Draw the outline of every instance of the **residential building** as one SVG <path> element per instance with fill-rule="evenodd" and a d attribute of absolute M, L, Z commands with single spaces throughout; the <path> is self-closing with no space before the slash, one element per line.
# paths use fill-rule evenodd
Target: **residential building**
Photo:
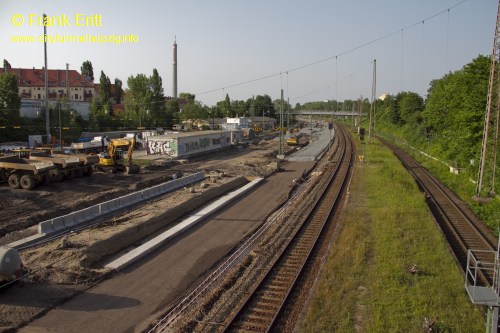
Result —
<path fill-rule="evenodd" d="M 99 84 L 94 84 L 91 79 L 85 77 L 75 70 L 57 69 L 48 69 L 48 99 L 50 105 L 55 106 L 57 102 L 62 99 L 67 98 L 71 108 L 75 110 L 85 119 L 89 119 L 89 111 L 90 103 L 98 94 Z M 0 75 L 3 73 L 11 73 L 17 76 L 18 80 L 19 95 L 21 96 L 21 104 L 20 115 L 28 117 L 37 117 L 41 108 L 43 107 L 45 99 L 45 69 L 37 69 L 33 67 L 32 69 L 26 68 L 12 68 L 8 69 L 0 68 Z M 112 84 L 111 91 L 111 100 L 114 110 L 116 101 L 114 91 L 115 87 Z M 119 105 L 115 109 L 121 109 Z"/>

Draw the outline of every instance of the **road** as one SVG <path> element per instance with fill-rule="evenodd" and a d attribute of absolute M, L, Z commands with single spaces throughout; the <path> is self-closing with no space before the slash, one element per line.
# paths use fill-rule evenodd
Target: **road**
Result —
<path fill-rule="evenodd" d="M 314 162 L 288 162 L 283 165 L 284 170 L 269 177 L 257 188 L 244 197 L 233 203 L 203 223 L 172 241 L 141 261 L 116 274 L 98 285 L 60 305 L 21 329 L 20 332 L 124 332 L 142 331 L 154 319 L 155 315 L 163 312 L 186 294 L 195 281 L 205 274 L 245 236 L 259 225 L 263 219 L 286 200 L 291 187 L 292 180 L 301 176 L 304 171 L 314 167 Z"/>

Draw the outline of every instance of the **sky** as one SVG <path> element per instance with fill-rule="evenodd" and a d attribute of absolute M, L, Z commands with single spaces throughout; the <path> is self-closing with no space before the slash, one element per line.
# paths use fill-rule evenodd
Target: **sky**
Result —
<path fill-rule="evenodd" d="M 439 79 L 446 73 L 460 69 L 479 55 L 492 55 L 498 2 L 493 0 L 274 0 L 182 0 L 120 0 L 0 0 L 0 59 L 7 59 L 13 68 L 42 68 L 44 64 L 44 44 L 38 40 L 43 34 L 43 27 L 38 20 L 45 12 L 53 25 L 47 27 L 48 37 L 75 36 L 88 39 L 70 41 L 48 42 L 48 69 L 65 69 L 68 62 L 70 69 L 79 70 L 85 60 L 92 61 L 96 83 L 102 70 L 114 82 L 115 77 L 121 79 L 126 87 L 128 77 L 140 74 L 152 75 L 154 67 L 159 71 L 166 96 L 172 96 L 173 42 L 177 42 L 178 92 L 194 93 L 198 101 L 211 107 L 228 95 L 231 100 L 245 100 L 253 96 L 268 94 L 273 100 L 280 98 L 281 88 L 292 105 L 313 101 L 372 98 L 373 64 L 376 59 L 376 97 L 385 93 L 396 94 L 401 91 L 413 91 L 425 98 L 431 80 Z M 33 36 L 33 42 L 19 42 L 23 36 Z M 92 42 L 92 36 L 98 40 L 105 38 L 106 42 Z"/>

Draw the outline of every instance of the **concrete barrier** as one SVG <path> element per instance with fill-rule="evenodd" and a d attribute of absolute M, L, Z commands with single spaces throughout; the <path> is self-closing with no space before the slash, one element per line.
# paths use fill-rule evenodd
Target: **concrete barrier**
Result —
<path fill-rule="evenodd" d="M 64 229 L 66 227 L 64 222 L 65 222 L 63 217 L 58 217 L 60 218 L 55 218 L 50 221 L 50 228 L 53 230 L 51 231 L 56 231 Z"/>
<path fill-rule="evenodd" d="M 100 210 L 99 205 L 95 205 L 90 207 L 86 210 L 85 211 L 85 217 L 88 218 L 92 218 L 97 216 L 100 215 Z"/>
<path fill-rule="evenodd" d="M 65 228 L 72 227 L 90 220 L 99 216 L 107 214 L 117 210 L 146 200 L 154 197 L 202 180 L 205 178 L 204 172 L 198 172 L 198 173 L 188 176 L 172 180 L 162 184 L 156 185 L 150 188 L 128 194 L 121 197 L 104 202 L 72 213 L 48 220 L 39 223 L 38 228 L 38 235 L 44 235 L 49 234 L 61 230 Z"/>

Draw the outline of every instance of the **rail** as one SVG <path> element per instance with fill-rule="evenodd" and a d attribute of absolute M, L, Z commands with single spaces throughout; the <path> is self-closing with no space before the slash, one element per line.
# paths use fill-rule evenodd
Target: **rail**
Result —
<path fill-rule="evenodd" d="M 151 332 L 160 332 L 171 328 L 179 318 L 186 316 L 188 312 L 192 311 L 198 301 L 211 290 L 215 289 L 217 285 L 221 283 L 231 269 L 244 259 L 253 247 L 257 245 L 258 241 L 263 239 L 265 234 L 274 234 L 274 228 L 279 225 L 288 218 L 289 211 L 295 208 L 296 202 L 306 189 L 318 183 L 323 184 L 318 178 L 318 174 L 311 177 L 307 182 L 301 185 L 301 190 L 296 191 L 287 203 L 271 216 L 266 221 L 256 232 L 212 273 L 186 297 L 176 306 L 157 322 L 155 326 L 148 331 Z M 305 206 L 310 202 L 305 202 Z M 334 163 L 328 162 L 332 165 Z"/>
<path fill-rule="evenodd" d="M 295 229 L 293 233 L 287 237 L 287 241 L 265 269 L 264 273 L 257 284 L 250 290 L 246 291 L 247 296 L 227 322 L 223 331 L 230 332 L 240 329 L 261 332 L 267 332 L 275 325 L 280 317 L 289 297 L 293 291 L 299 278 L 315 247 L 320 236 L 331 216 L 347 178 L 349 166 L 352 161 L 352 149 L 346 144 L 347 138 L 343 131 L 338 131 L 344 136 L 339 153 L 342 163 L 335 163 L 330 171 L 329 179 L 321 190 L 320 199 L 310 209 L 309 213 Z"/>
<path fill-rule="evenodd" d="M 413 175 L 421 187 L 428 195 L 428 202 L 434 215 L 450 246 L 456 259 L 465 274 L 467 268 L 468 250 L 472 249 L 476 250 L 477 258 L 478 262 L 486 262 L 487 258 L 482 257 L 488 252 L 496 251 L 497 245 L 496 239 L 486 226 L 475 217 L 471 211 L 466 208 L 466 204 L 461 201 L 455 194 L 436 179 L 428 170 L 421 166 L 410 156 L 400 148 L 383 139 L 379 138 L 385 145 L 389 147 L 405 166 Z M 479 278 L 483 279 L 484 283 L 492 284 L 494 276 L 486 271 L 482 271 Z"/>

